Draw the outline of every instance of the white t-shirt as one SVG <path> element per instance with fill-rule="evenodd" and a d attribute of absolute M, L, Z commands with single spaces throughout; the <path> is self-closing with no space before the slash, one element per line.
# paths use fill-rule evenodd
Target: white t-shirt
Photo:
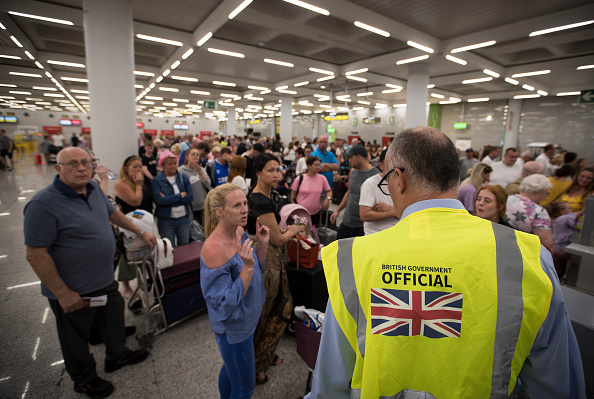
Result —
<path fill-rule="evenodd" d="M 544 173 L 547 177 L 552 175 L 551 172 L 554 171 L 553 166 L 550 162 L 550 160 L 548 156 L 544 153 L 542 153 L 534 160 L 539 163 L 543 166 L 544 170 Z"/>
<path fill-rule="evenodd" d="M 490 166 L 495 162 L 495 161 L 488 155 L 484 157 L 481 162 L 482 163 L 486 164 Z"/>
<path fill-rule="evenodd" d="M 181 205 L 179 206 L 175 206 L 171 208 L 171 213 L 170 217 L 174 219 L 182 217 L 186 215 L 185 205 Z M 179 188 L 176 181 L 176 176 L 174 175 L 175 176 L 170 176 L 166 177 L 168 181 L 172 184 L 174 192 L 174 194 L 179 194 L 180 192 Z"/>
<path fill-rule="evenodd" d="M 60 133 L 61 134 L 55 134 L 51 136 L 52 140 L 54 146 L 59 147 L 64 147 L 65 136 L 64 135 Z"/>
<path fill-rule="evenodd" d="M 520 163 L 516 162 L 514 165 L 510 166 L 505 165 L 502 161 L 495 162 L 490 166 L 493 170 L 490 176 L 490 180 L 489 184 L 493 185 L 497 184 L 505 188 L 509 184 L 515 181 L 521 177 L 522 167 Z"/>
<path fill-rule="evenodd" d="M 241 176 L 238 175 L 233 178 L 231 183 L 236 185 L 240 187 L 243 193 L 247 195 L 249 190 L 248 186 L 245 179 Z"/>
<path fill-rule="evenodd" d="M 299 159 L 296 166 L 296 174 L 298 175 L 303 173 L 307 171 L 306 157 L 303 157 Z"/>
<path fill-rule="evenodd" d="M 377 203 L 381 202 L 393 206 L 393 202 L 390 196 L 383 194 L 377 186 L 382 177 L 381 174 L 377 174 L 362 182 L 359 204 L 365 206 L 372 207 Z M 394 226 L 399 220 L 397 217 L 391 217 L 375 222 L 364 222 L 363 226 L 365 235 L 373 234 Z"/>

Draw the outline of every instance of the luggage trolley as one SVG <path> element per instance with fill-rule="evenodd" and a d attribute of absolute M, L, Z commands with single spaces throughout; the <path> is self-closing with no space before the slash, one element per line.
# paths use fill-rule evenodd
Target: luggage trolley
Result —
<path fill-rule="evenodd" d="M 140 346 L 144 348 L 152 346 L 155 336 L 184 321 L 207 307 L 200 288 L 200 265 L 199 256 L 203 242 L 195 242 L 184 246 L 176 248 L 174 252 L 174 262 L 171 267 L 160 269 L 156 266 L 155 257 L 156 249 L 152 250 L 147 246 L 144 250 L 127 250 L 128 262 L 136 266 L 138 286 L 134 292 L 139 294 L 146 313 L 141 325 L 146 325 L 146 334 L 138 333 L 136 337 Z"/>

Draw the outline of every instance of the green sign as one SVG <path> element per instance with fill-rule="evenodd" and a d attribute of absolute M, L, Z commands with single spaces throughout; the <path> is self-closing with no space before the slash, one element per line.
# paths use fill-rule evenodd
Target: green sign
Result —
<path fill-rule="evenodd" d="M 327 128 L 327 132 L 330 133 L 335 133 L 335 129 L 332 125 L 328 125 Z"/>
<path fill-rule="evenodd" d="M 579 101 L 579 103 L 590 103 L 594 102 L 594 89 L 589 89 L 591 90 L 582 90 L 580 94 Z"/>
<path fill-rule="evenodd" d="M 203 109 L 208 109 L 212 110 L 216 109 L 216 103 L 213 101 L 204 101 L 203 104 Z"/>
<path fill-rule="evenodd" d="M 440 128 L 441 118 L 441 105 L 439 104 L 431 104 L 429 110 L 429 121 L 428 125 L 435 128 L 439 129 Z"/>
<path fill-rule="evenodd" d="M 458 122 L 460 123 L 455 123 L 454 126 L 455 129 L 467 129 L 467 123 L 463 122 Z"/>

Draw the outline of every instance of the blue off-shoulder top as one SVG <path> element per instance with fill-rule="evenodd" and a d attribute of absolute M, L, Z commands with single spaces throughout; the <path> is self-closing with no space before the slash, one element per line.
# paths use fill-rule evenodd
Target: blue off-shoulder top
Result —
<path fill-rule="evenodd" d="M 244 341 L 252 335 L 256 328 L 265 299 L 265 290 L 262 275 L 262 266 L 259 262 L 255 249 L 253 255 L 255 262 L 253 274 L 246 294 L 244 297 L 244 284 L 239 276 L 244 264 L 237 251 L 228 262 L 219 268 L 209 269 L 201 258 L 201 268 L 200 272 L 202 293 L 206 301 L 211 328 L 214 333 L 225 334 L 230 344 L 236 344 Z M 242 245 L 249 236 L 244 232 L 242 239 Z"/>

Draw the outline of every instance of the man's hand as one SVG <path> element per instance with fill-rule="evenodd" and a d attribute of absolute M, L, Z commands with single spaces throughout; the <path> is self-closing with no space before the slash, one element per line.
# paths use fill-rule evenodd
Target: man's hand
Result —
<path fill-rule="evenodd" d="M 335 211 L 330 217 L 330 223 L 335 224 L 336 224 L 336 220 L 340 211 Z"/>
<path fill-rule="evenodd" d="M 95 171 L 102 181 L 108 179 L 107 173 L 109 169 L 104 166 L 100 165 L 98 165 Z"/>
<path fill-rule="evenodd" d="M 152 233 L 144 231 L 140 236 L 143 240 L 144 241 L 152 248 L 156 246 L 157 242 L 156 238 Z"/>
<path fill-rule="evenodd" d="M 79 294 L 73 291 L 69 290 L 63 294 L 58 297 L 58 301 L 65 313 L 69 313 L 75 311 L 84 307 L 83 301 Z"/>
<path fill-rule="evenodd" d="M 378 202 L 379 203 L 375 203 L 372 209 L 377 212 L 386 212 L 393 211 L 394 208 L 386 203 Z"/>

